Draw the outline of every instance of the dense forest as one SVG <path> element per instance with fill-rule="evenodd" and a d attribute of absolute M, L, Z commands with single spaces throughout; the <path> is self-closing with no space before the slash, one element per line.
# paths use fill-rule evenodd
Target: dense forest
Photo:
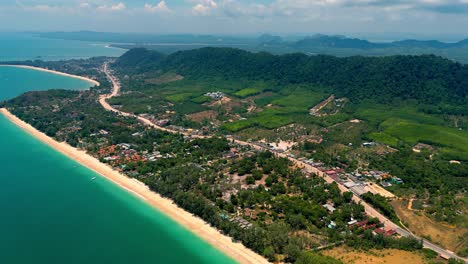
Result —
<path fill-rule="evenodd" d="M 355 102 L 367 99 L 373 100 L 379 103 L 392 103 L 396 100 L 416 100 L 419 104 L 429 105 L 428 111 L 440 111 L 453 114 L 468 114 L 468 67 L 434 55 L 416 56 L 395 56 L 375 58 L 361 57 L 340 58 L 322 55 L 314 56 L 308 56 L 304 54 L 273 55 L 268 53 L 252 53 L 242 50 L 226 48 L 204 48 L 195 50 L 183 51 L 166 56 L 154 51 L 139 49 L 131 50 L 117 60 L 115 66 L 125 69 L 131 68 L 146 71 L 159 70 L 163 72 L 174 72 L 195 79 L 221 79 L 234 80 L 244 79 L 253 80 L 274 81 L 281 85 L 294 84 L 313 84 L 320 87 L 324 87 L 329 92 L 341 97 L 346 97 Z"/>

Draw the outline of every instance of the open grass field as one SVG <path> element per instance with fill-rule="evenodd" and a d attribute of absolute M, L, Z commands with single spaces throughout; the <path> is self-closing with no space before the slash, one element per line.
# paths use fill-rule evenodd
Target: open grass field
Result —
<path fill-rule="evenodd" d="M 360 251 L 355 250 L 345 246 L 341 246 L 334 248 L 325 250 L 321 252 L 324 255 L 333 257 L 340 260 L 345 264 L 410 264 L 421 264 L 426 263 L 423 256 L 419 253 L 400 250 L 395 249 L 373 250 L 368 252 Z"/>

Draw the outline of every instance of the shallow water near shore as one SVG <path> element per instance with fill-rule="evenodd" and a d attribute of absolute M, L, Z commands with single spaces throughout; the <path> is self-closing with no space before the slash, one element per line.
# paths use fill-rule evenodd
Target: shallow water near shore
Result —
<path fill-rule="evenodd" d="M 0 66 L 0 101 L 10 99 L 25 92 L 34 90 L 35 91 L 54 89 L 63 89 L 80 90 L 90 88 L 90 84 L 87 80 L 78 79 L 56 74 L 31 69 L 5 66 Z"/>
<path fill-rule="evenodd" d="M 0 264 L 47 263 L 139 263 L 235 263 L 213 247 L 150 206 L 138 198 L 32 137 L 9 121 L 6 117 L 0 114 L 0 210 Z M 29 75 L 18 74 L 19 83 L 30 83 L 35 86 L 24 86 L 27 91 L 38 87 L 42 89 L 53 88 L 85 89 L 88 85 L 81 80 L 59 76 L 67 85 L 60 80 L 50 81 L 53 74 L 41 72 L 36 72 Z M 4 78 L 0 78 L 0 98 L 10 98 L 22 92 L 18 90 L 12 92 Z M 5 74 L 7 80 L 14 78 Z M 54 82 L 60 86 L 54 87 Z"/>

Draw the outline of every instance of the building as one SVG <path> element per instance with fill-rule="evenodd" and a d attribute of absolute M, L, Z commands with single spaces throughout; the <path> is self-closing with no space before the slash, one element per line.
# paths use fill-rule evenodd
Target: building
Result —
<path fill-rule="evenodd" d="M 124 150 L 129 150 L 131 147 L 131 145 L 127 143 L 121 143 L 116 146 L 118 146 Z"/>
<path fill-rule="evenodd" d="M 217 92 L 209 92 L 205 94 L 204 95 L 216 100 L 223 99 L 221 98 L 225 97 L 225 94 L 219 91 L 215 91 Z"/>
<path fill-rule="evenodd" d="M 376 146 L 378 144 L 375 142 L 366 142 L 362 143 L 362 146 L 367 147 L 368 147 Z"/>
<path fill-rule="evenodd" d="M 337 209 L 335 208 L 330 204 L 327 203 L 327 204 L 322 205 L 323 207 L 327 209 L 330 213 L 332 213 Z"/>
<path fill-rule="evenodd" d="M 388 182 L 384 181 L 382 181 L 381 184 L 383 187 L 388 187 L 392 186 L 392 184 Z"/>
<path fill-rule="evenodd" d="M 356 183 L 352 181 L 347 181 L 349 182 L 346 182 L 345 181 L 344 186 L 348 188 L 352 188 L 352 187 L 356 186 Z"/>

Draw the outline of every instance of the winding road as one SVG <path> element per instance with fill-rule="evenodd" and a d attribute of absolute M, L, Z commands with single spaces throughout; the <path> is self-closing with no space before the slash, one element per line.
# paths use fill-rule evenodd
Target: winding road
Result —
<path fill-rule="evenodd" d="M 419 240 L 423 240 L 423 246 L 436 252 L 445 259 L 454 258 L 459 259 L 468 264 L 467 258 L 458 257 L 455 253 L 434 244 L 413 234 L 407 230 L 402 228 L 383 215 L 355 194 L 353 194 L 353 202 L 360 203 L 364 206 L 366 214 L 371 217 L 375 217 L 386 226 L 387 229 L 394 229 L 399 235 L 407 237 L 411 236 Z M 127 117 L 133 117 L 145 124 L 159 130 L 173 133 L 177 133 L 196 138 L 208 138 L 211 136 L 192 135 L 179 131 L 170 129 L 156 125 L 148 119 L 131 113 L 124 112 L 111 106 L 106 100 L 117 96 L 120 94 L 120 84 L 116 77 L 112 73 L 109 68 L 109 63 L 105 63 L 103 66 L 103 71 L 111 82 L 113 87 L 112 92 L 109 94 L 100 96 L 99 101 L 102 106 L 105 109 Z M 331 183 L 335 182 L 338 186 L 341 192 L 348 192 L 349 190 L 344 186 L 330 177 L 320 170 L 295 158 L 290 157 L 283 153 L 273 152 L 279 157 L 283 157 L 289 159 L 301 168 L 305 168 L 319 176 L 324 178 L 327 183 Z M 234 143 L 245 146 L 249 146 L 257 150 L 270 151 L 270 149 L 254 143 L 233 139 Z"/>

